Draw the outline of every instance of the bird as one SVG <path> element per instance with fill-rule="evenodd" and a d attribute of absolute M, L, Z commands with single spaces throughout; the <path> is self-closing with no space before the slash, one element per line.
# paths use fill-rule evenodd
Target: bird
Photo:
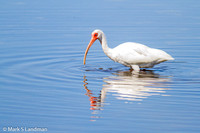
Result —
<path fill-rule="evenodd" d="M 136 72 L 140 72 L 140 68 L 150 68 L 154 67 L 154 65 L 170 60 L 174 60 L 174 58 L 170 55 L 164 51 L 159 49 L 151 48 L 145 45 L 139 43 L 131 42 L 126 42 L 119 45 L 114 48 L 109 48 L 107 42 L 106 37 L 103 31 L 99 29 L 97 29 L 93 31 L 91 35 L 92 35 L 91 39 L 86 49 L 84 56 L 83 64 L 85 65 L 86 61 L 86 57 L 90 48 L 94 42 L 98 39 L 101 44 L 103 50 L 106 55 L 112 60 L 119 63 L 124 65 L 125 66 L 130 67 L 130 69 Z"/>

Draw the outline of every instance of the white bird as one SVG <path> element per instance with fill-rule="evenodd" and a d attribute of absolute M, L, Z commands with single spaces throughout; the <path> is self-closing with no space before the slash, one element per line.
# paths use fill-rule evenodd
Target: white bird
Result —
<path fill-rule="evenodd" d="M 98 39 L 100 42 L 102 46 L 102 48 L 104 52 L 108 57 L 114 61 L 122 64 L 132 69 L 136 72 L 140 72 L 140 68 L 150 68 L 159 63 L 170 60 L 174 60 L 174 58 L 165 52 L 161 50 L 157 49 L 151 48 L 142 44 L 131 42 L 127 42 L 123 43 L 112 49 L 108 47 L 106 37 L 102 30 L 97 29 L 92 32 L 92 37 L 89 43 L 85 52 L 83 64 L 84 62 L 84 66 L 85 64 L 87 54 L 90 48 L 94 42 Z"/>

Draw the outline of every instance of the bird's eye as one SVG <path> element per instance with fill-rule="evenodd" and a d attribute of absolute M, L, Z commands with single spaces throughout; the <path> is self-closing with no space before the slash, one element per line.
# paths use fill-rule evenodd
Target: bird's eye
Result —
<path fill-rule="evenodd" d="M 98 33 L 95 33 L 94 36 L 97 37 L 98 35 Z"/>

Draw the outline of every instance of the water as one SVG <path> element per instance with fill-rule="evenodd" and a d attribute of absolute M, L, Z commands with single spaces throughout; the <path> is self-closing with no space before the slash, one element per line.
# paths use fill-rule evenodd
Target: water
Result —
<path fill-rule="evenodd" d="M 199 74 L 200 70 L 200 56 L 199 52 L 200 48 L 200 9 L 200 3 L 197 1 L 178 0 L 174 1 L 132 1 L 120 0 L 86 1 L 36 1 L 15 0 L 11 1 L 1 1 L 0 8 L 0 66 L 1 70 L 0 75 L 0 132 L 7 132 L 19 127 L 19 133 L 34 127 L 34 132 L 49 132 L 53 133 L 62 132 L 140 132 L 168 132 L 195 133 L 200 132 L 200 78 Z M 132 41 L 141 43 L 151 47 L 161 49 L 172 55 L 176 60 L 160 64 L 151 69 L 140 72 L 140 75 L 132 75 L 128 68 L 112 61 L 104 55 L 99 42 L 95 42 L 88 53 L 86 66 L 83 65 L 83 55 L 91 36 L 91 32 L 96 28 L 101 29 L 106 33 L 109 46 L 114 47 L 123 42 Z"/>

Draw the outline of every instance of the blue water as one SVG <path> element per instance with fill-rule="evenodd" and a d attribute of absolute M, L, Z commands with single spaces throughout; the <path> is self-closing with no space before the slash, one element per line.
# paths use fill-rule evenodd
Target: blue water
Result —
<path fill-rule="evenodd" d="M 113 132 L 118 133 L 127 132 L 144 133 L 148 132 L 159 133 L 196 133 L 200 132 L 200 54 L 200 2 L 193 0 L 158 1 L 148 0 L 141 1 L 137 0 L 130 1 L 124 0 L 80 1 L 82 0 L 70 1 L 58 0 L 60 1 L 38 0 L 31 1 L 21 0 L 13 0 L 11 1 L 0 1 L 0 112 L 0 132 L 25 132 L 44 132 L 57 133 L 61 132 L 65 133 L 96 132 Z M 153 68 L 146 71 L 142 71 L 139 75 L 132 75 L 128 68 L 120 64 L 114 62 L 104 55 L 101 46 L 99 42 L 95 42 L 88 53 L 86 65 L 83 65 L 83 60 L 84 52 L 90 40 L 91 32 L 97 28 L 103 30 L 107 37 L 109 46 L 112 48 L 121 43 L 130 41 L 144 44 L 151 47 L 161 49 L 173 56 L 175 60 L 159 64 Z M 34 131 L 27 130 L 34 127 Z"/>

